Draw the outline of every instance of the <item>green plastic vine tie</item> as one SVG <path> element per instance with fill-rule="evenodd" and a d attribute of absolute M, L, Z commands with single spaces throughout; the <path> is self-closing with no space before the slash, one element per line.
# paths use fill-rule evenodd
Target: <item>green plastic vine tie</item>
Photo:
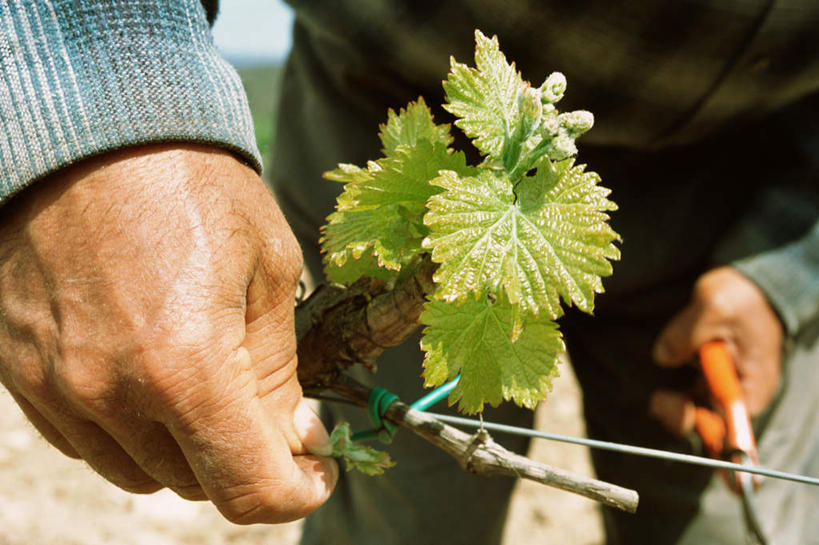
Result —
<path fill-rule="evenodd" d="M 374 428 L 372 429 L 355 431 L 351 436 L 352 441 L 364 441 L 376 439 L 385 444 L 390 444 L 396 431 L 394 426 L 383 418 L 390 405 L 400 397 L 381 387 L 375 387 L 371 392 L 369 397 L 368 412 L 370 420 Z M 451 381 L 437 388 L 413 403 L 410 408 L 423 411 L 445 398 L 458 383 L 460 375 Z"/>
<path fill-rule="evenodd" d="M 460 379 L 460 374 L 459 376 L 437 388 L 416 401 L 410 406 L 413 409 L 423 411 L 445 398 L 458 383 Z"/>
<path fill-rule="evenodd" d="M 354 441 L 362 441 L 376 439 L 385 444 L 390 444 L 396 431 L 394 426 L 387 421 L 383 420 L 384 415 L 391 404 L 399 399 L 398 396 L 381 387 L 375 387 L 371 392 L 369 398 L 369 406 L 368 413 L 374 429 L 355 431 L 350 438 Z"/>

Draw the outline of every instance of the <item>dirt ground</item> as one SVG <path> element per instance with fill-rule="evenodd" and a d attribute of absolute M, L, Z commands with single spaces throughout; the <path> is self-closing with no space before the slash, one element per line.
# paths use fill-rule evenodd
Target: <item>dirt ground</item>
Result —
<path fill-rule="evenodd" d="M 210 504 L 186 502 L 167 490 L 148 496 L 130 495 L 108 484 L 82 463 L 65 457 L 45 442 L 27 422 L 6 391 L 0 389 L 0 545 L 218 545 L 231 544 L 254 545 L 295 545 L 298 541 L 301 524 L 243 527 L 226 522 Z M 528 482 L 518 483 L 503 544 L 528 545 L 548 543 L 590 545 L 601 542 L 602 530 L 596 504 L 582 497 Z M 569 367 L 563 364 L 561 377 L 555 381 L 554 394 L 537 411 L 537 427 L 557 433 L 580 435 L 584 432 L 580 414 L 580 394 Z M 587 452 L 583 447 L 536 440 L 531 455 L 542 462 L 591 475 Z"/>

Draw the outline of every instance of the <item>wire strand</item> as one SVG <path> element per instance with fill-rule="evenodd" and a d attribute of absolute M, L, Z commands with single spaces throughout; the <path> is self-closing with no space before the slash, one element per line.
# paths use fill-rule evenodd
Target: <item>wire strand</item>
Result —
<path fill-rule="evenodd" d="M 434 413 L 425 411 L 425 413 L 447 423 L 475 428 L 481 428 L 511 434 L 551 440 L 605 450 L 672 461 L 720 469 L 735 470 L 810 485 L 819 486 L 819 478 L 774 470 L 761 467 L 745 466 L 725 461 L 643 447 L 557 434 L 490 422 Z M 433 405 L 445 397 L 457 383 L 457 378 L 414 402 L 412 408 L 420 410 Z M 313 395 L 313 398 L 328 402 L 353 404 L 347 399 L 333 396 Z"/>
<path fill-rule="evenodd" d="M 643 447 L 622 444 L 591 439 L 568 436 L 496 423 L 428 412 L 426 413 L 444 422 L 474 428 L 483 428 L 504 433 L 546 439 L 617 452 L 667 460 L 715 468 L 741 471 L 810 485 L 819 486 L 819 478 L 795 474 L 753 466 L 745 466 L 725 461 Z"/>

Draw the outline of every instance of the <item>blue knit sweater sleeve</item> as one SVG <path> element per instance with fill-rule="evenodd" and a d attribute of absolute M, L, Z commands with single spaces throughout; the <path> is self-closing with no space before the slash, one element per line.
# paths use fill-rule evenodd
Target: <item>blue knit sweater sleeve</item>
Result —
<path fill-rule="evenodd" d="M 176 141 L 208 143 L 231 150 L 259 170 L 261 166 L 246 96 L 236 72 L 220 57 L 213 45 L 205 12 L 199 0 L 128 0 L 0 0 L 0 203 L 39 178 L 89 156 L 132 145 Z"/>

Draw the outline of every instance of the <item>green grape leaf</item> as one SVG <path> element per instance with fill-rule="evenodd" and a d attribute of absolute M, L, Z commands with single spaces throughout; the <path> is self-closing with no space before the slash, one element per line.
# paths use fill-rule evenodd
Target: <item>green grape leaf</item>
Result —
<path fill-rule="evenodd" d="M 546 156 L 557 161 L 576 155 L 575 139 L 590 129 L 593 124 L 593 115 L 586 111 L 559 113 L 553 105 L 561 99 L 566 88 L 565 76 L 557 72 L 551 74 L 538 89 L 523 79 L 513 63 L 509 64 L 500 49 L 497 37 L 488 38 L 476 29 L 475 69 L 451 59 L 451 69 L 443 85 L 447 98 L 444 108 L 457 117 L 455 125 L 473 140 L 473 144 L 487 157 L 486 166 L 506 171 L 514 182 Z"/>
<path fill-rule="evenodd" d="M 338 168 L 334 170 L 324 172 L 323 177 L 329 180 L 347 184 L 353 184 L 369 180 L 371 176 L 368 169 L 362 168 L 352 164 L 343 163 L 338 165 Z M 344 198 L 344 193 L 339 196 L 339 200 Z"/>
<path fill-rule="evenodd" d="M 460 374 L 461 378 L 449 397 L 450 404 L 457 402 L 460 411 L 468 413 L 481 412 L 485 403 L 495 406 L 503 400 L 511 400 L 520 405 L 531 409 L 551 391 L 551 378 L 558 375 L 557 362 L 564 347 L 557 323 L 545 317 L 521 316 L 519 310 L 502 297 L 493 298 L 484 294 L 477 299 L 470 298 L 460 305 L 433 300 L 427 303 L 419 321 L 426 326 L 420 346 L 426 351 L 424 377 L 426 386 L 438 386 Z"/>
<path fill-rule="evenodd" d="M 476 31 L 475 69 L 451 59 L 451 69 L 447 79 L 443 84 L 447 97 L 447 103 L 443 107 L 458 118 L 455 123 L 468 136 L 474 139 L 473 143 L 483 154 L 497 159 L 501 158 L 503 151 L 515 128 L 520 126 L 522 114 L 519 97 L 528 86 L 513 65 L 509 64 L 501 51 L 496 36 L 490 39 L 480 32 Z"/>
<path fill-rule="evenodd" d="M 386 280 L 396 275 L 401 264 L 389 258 L 395 254 L 394 250 L 406 237 L 407 224 L 398 222 L 390 215 L 373 210 L 368 210 L 348 214 L 334 213 L 328 218 L 330 222 L 323 230 L 322 246 L 326 254 L 324 260 L 326 277 L 333 282 L 350 285 L 363 276 L 368 276 Z M 369 233 L 369 239 L 364 237 Z"/>
<path fill-rule="evenodd" d="M 332 456 L 344 458 L 347 471 L 355 469 L 367 475 L 371 476 L 383 474 L 385 470 L 395 465 L 388 453 L 374 449 L 368 446 L 352 441 L 349 423 L 345 422 L 336 425 L 331 433 L 330 437 L 333 448 Z"/>
<path fill-rule="evenodd" d="M 422 220 L 427 199 L 441 190 L 428 182 L 444 169 L 452 169 L 463 174 L 469 173 L 463 153 L 453 153 L 448 147 L 452 140 L 448 125 L 436 125 L 422 97 L 397 113 L 389 110 L 387 122 L 381 126 L 380 136 L 386 157 L 368 163 L 366 168 L 341 163 L 336 170 L 325 173 L 326 178 L 344 183 L 345 187 L 337 202 L 336 211 L 329 216 L 320 241 L 324 252 L 325 274 L 332 281 L 348 284 L 363 275 L 386 279 L 394 276 L 421 251 L 420 244 L 428 230 Z"/>
<path fill-rule="evenodd" d="M 400 145 L 412 147 L 421 141 L 427 141 L 433 143 L 439 143 L 448 148 L 452 141 L 448 125 L 435 125 L 432 115 L 423 98 L 419 97 L 417 102 L 408 104 L 406 109 L 401 109 L 397 115 L 391 108 L 388 112 L 388 121 L 380 126 L 380 132 L 379 136 L 382 141 L 384 156 L 392 156 Z"/>
<path fill-rule="evenodd" d="M 593 312 L 594 294 L 603 292 L 601 277 L 612 274 L 611 260 L 619 258 L 619 252 L 613 243 L 619 237 L 608 224 L 608 211 L 616 209 L 616 205 L 607 199 L 609 190 L 598 185 L 599 177 L 568 160 L 554 165 L 547 160 L 542 162 L 535 175 L 521 179 L 519 197 L 510 182 L 494 172 L 483 168 L 477 176 L 463 177 L 454 172 L 443 172 L 432 183 L 446 190 L 430 198 L 424 221 L 430 231 L 422 246 L 432 250 L 432 260 L 441 264 L 433 279 L 438 285 L 434 297 L 442 301 L 463 303 L 471 293 L 478 297 L 487 290 L 495 292 L 502 288 L 511 302 L 536 315 L 544 311 L 548 317 L 557 318 L 562 314 L 560 299 L 587 312 Z"/>
<path fill-rule="evenodd" d="M 367 170 L 345 164 L 328 174 L 332 179 L 346 181 L 344 192 L 338 198 L 335 212 L 328 216 L 328 223 L 323 227 L 322 248 L 325 253 L 325 273 L 329 279 L 336 282 L 349 283 L 363 274 L 376 277 L 390 276 L 389 271 L 398 271 L 422 251 L 420 244 L 428 231 L 423 222 L 426 200 L 441 189 L 428 183 L 443 169 L 452 169 L 464 173 L 468 171 L 463 153 L 453 153 L 440 142 L 420 140 L 412 147 L 400 145 L 394 149 L 392 155 L 369 163 Z"/>

